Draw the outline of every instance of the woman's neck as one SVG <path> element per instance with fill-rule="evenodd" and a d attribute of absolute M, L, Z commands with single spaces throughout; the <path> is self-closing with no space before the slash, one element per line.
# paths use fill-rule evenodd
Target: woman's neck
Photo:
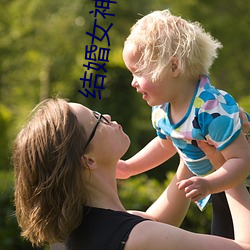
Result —
<path fill-rule="evenodd" d="M 123 206 L 119 198 L 117 188 L 117 184 L 114 170 L 112 170 L 105 168 L 100 167 L 100 168 L 96 167 L 98 168 L 92 170 L 89 174 L 86 179 L 87 183 L 86 185 L 89 196 L 89 201 L 86 205 L 94 207 L 109 209 L 120 211 L 126 211 L 126 210 Z"/>

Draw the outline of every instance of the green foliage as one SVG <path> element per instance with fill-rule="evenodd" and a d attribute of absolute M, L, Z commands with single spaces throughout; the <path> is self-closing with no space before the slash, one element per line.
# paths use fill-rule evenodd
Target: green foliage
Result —
<path fill-rule="evenodd" d="M 1 148 L 0 153 L 0 169 L 7 169 L 9 165 L 9 157 L 10 149 L 8 146 L 8 142 L 10 139 L 10 132 L 11 132 L 9 128 L 11 127 L 12 117 L 12 113 L 5 105 L 0 103 L 0 147 Z"/>
<path fill-rule="evenodd" d="M 250 100 L 249 102 L 250 98 L 250 95 L 243 97 L 239 100 L 239 104 L 245 111 L 249 113 L 250 111 Z"/>
<path fill-rule="evenodd" d="M 161 193 L 163 189 L 162 185 L 155 179 L 151 178 L 150 180 L 145 174 L 143 174 L 136 177 L 132 177 L 131 179 L 127 180 L 120 180 L 119 183 L 119 195 L 124 205 L 127 209 L 139 210 L 144 211 L 158 198 Z"/>

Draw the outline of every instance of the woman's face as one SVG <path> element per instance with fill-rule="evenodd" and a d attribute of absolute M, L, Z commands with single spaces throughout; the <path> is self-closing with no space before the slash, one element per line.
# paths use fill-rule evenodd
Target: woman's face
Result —
<path fill-rule="evenodd" d="M 79 122 L 84 128 L 86 132 L 87 136 L 87 141 L 90 136 L 96 125 L 97 125 L 96 130 L 92 139 L 86 149 L 90 149 L 95 153 L 103 157 L 108 155 L 108 158 L 115 158 L 119 159 L 124 155 L 128 148 L 130 144 L 130 140 L 128 136 L 124 132 L 121 125 L 114 121 L 111 121 L 111 117 L 108 115 L 102 115 L 107 119 L 100 119 L 98 124 L 98 118 L 93 111 L 87 108 L 80 104 L 76 103 L 68 103 L 73 113 L 76 115 Z"/>

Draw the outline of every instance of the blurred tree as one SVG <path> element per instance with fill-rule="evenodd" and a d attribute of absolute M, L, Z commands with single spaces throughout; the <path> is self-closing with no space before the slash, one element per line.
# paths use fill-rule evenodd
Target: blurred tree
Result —
<path fill-rule="evenodd" d="M 10 148 L 8 143 L 10 136 L 10 132 L 9 127 L 11 127 L 12 117 L 12 113 L 5 105 L 0 103 L 0 150 L 0 169 L 1 167 L 1 166 L 6 169 L 7 169 L 11 166 L 9 164 L 10 152 Z"/>
<path fill-rule="evenodd" d="M 250 44 L 250 33 L 248 27 L 250 23 L 250 14 L 249 16 L 250 8 L 249 1 L 247 0 L 236 1 L 230 0 L 226 2 L 213 0 L 209 1 L 193 0 L 195 4 L 189 7 L 190 18 L 194 21 L 198 21 L 202 24 L 206 31 L 208 31 L 223 44 L 223 49 L 219 52 L 219 56 L 211 70 L 211 74 L 215 85 L 219 88 L 223 89 L 233 95 L 235 99 L 239 101 L 242 96 L 250 96 L 250 90 L 248 82 L 250 75 L 249 67 L 250 61 L 249 42 Z"/>
<path fill-rule="evenodd" d="M 239 101 L 239 105 L 246 111 L 250 112 L 250 95 L 242 97 Z"/>

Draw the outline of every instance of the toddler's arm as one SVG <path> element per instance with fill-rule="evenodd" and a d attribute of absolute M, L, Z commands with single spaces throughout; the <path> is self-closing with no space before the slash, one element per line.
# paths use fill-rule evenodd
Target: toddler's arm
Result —
<path fill-rule="evenodd" d="M 210 193 L 215 193 L 223 191 L 231 188 L 243 182 L 247 177 L 250 173 L 250 149 L 248 144 L 242 132 L 235 141 L 225 149 L 221 151 L 221 153 L 225 160 L 224 164 L 216 171 L 204 177 L 193 177 L 189 179 L 179 182 L 178 187 L 185 190 L 186 196 L 194 201 L 196 201 L 204 197 Z M 217 162 L 223 163 L 222 157 Z"/>
<path fill-rule="evenodd" d="M 166 140 L 160 139 L 159 137 L 155 137 L 152 141 L 148 143 L 145 147 L 132 157 L 129 159 L 125 161 L 121 160 L 118 162 L 116 176 L 119 179 L 125 179 L 130 177 L 131 176 L 139 174 L 151 169 L 161 164 L 173 156 L 176 152 L 176 150 L 172 143 L 172 141 L 168 139 Z"/>
<path fill-rule="evenodd" d="M 192 174 L 181 159 L 180 163 L 175 175 L 168 186 L 157 200 L 148 208 L 146 212 L 132 210 L 128 211 L 133 214 L 138 215 L 145 218 L 173 225 L 179 227 L 183 220 L 189 207 L 190 199 L 185 198 L 185 193 L 178 189 L 176 185 L 177 182 L 183 179 L 189 178 L 189 177 L 193 176 L 193 172 Z"/>
<path fill-rule="evenodd" d="M 147 215 L 150 215 L 155 217 L 157 221 L 169 224 L 176 226 L 180 226 L 185 216 L 190 204 L 190 199 L 185 198 L 185 193 L 177 189 L 176 183 L 179 181 L 193 176 L 193 172 L 192 174 L 181 159 L 180 163 L 175 175 L 171 182 L 166 189 L 162 194 L 146 211 Z"/>

